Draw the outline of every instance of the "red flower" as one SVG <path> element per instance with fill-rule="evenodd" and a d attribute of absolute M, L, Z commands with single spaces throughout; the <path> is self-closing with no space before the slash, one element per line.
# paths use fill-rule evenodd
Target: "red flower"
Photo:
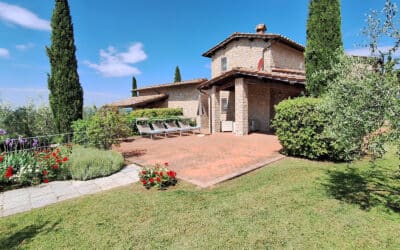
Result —
<path fill-rule="evenodd" d="M 142 175 L 145 175 L 147 173 L 146 170 L 142 170 L 141 174 L 142 172 Z"/>
<path fill-rule="evenodd" d="M 161 171 L 160 170 L 159 174 L 162 178 L 163 175 L 163 172 Z"/>
<path fill-rule="evenodd" d="M 156 180 L 159 184 L 161 182 L 161 178 L 159 177 L 157 177 Z"/>
<path fill-rule="evenodd" d="M 154 183 L 154 179 L 152 178 L 150 178 L 149 181 L 150 183 Z"/>
<path fill-rule="evenodd" d="M 67 156 L 66 158 L 65 156 L 62 160 L 63 162 L 67 162 L 68 160 Z"/>
<path fill-rule="evenodd" d="M 48 159 L 50 158 L 50 155 L 46 155 L 45 158 Z"/>
<path fill-rule="evenodd" d="M 48 171 L 46 170 L 45 171 L 44 169 L 43 174 L 45 177 L 48 173 Z"/>
<path fill-rule="evenodd" d="M 143 179 L 140 181 L 144 184 L 142 185 L 146 185 L 147 183 L 148 182 L 144 179 Z"/>
<path fill-rule="evenodd" d="M 168 162 L 165 162 L 164 165 L 167 166 L 169 165 Z"/>
<path fill-rule="evenodd" d="M 176 172 L 175 172 L 171 170 L 172 171 L 168 171 L 167 174 L 169 177 L 174 178 L 176 177 Z"/>
<path fill-rule="evenodd" d="M 43 181 L 44 183 L 48 183 L 50 181 L 48 179 L 44 179 Z"/>
<path fill-rule="evenodd" d="M 57 154 L 54 152 L 53 151 L 52 156 L 57 158 Z"/>
<path fill-rule="evenodd" d="M 62 163 L 62 160 L 58 159 L 55 161 L 58 163 Z"/>
<path fill-rule="evenodd" d="M 0 155 L 0 162 L 2 162 L 4 158 L 2 158 L 4 157 Z"/>
<path fill-rule="evenodd" d="M 60 167 L 56 164 L 51 167 L 54 169 L 58 169 Z"/>
<path fill-rule="evenodd" d="M 12 166 L 9 166 L 6 171 L 5 174 L 5 178 L 9 178 L 13 176 L 13 170 Z"/>

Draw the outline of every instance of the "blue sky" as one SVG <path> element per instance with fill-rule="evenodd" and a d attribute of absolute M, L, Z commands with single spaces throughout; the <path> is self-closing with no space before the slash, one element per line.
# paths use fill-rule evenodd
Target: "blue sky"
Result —
<path fill-rule="evenodd" d="M 175 67 L 179 65 L 183 80 L 203 77 L 210 78 L 210 60 L 200 55 L 234 32 L 253 32 L 257 23 L 266 23 L 269 32 L 282 34 L 304 45 L 306 41 L 306 27 L 308 0 L 200 0 L 117 0 L 113 1 L 103 0 L 69 0 L 74 28 L 80 79 L 85 93 L 85 105 L 100 105 L 130 96 L 132 74 L 136 76 L 139 87 L 172 81 Z M 54 1 L 10 0 L 0 0 L 0 100 L 15 105 L 24 105 L 28 99 L 47 102 L 47 75 L 50 69 L 45 47 L 50 45 L 50 31 L 49 24 L 54 6 Z M 342 4 L 342 31 L 345 50 L 357 50 L 357 46 L 365 41 L 360 31 L 365 25 L 365 15 L 372 9 L 382 9 L 385 0 L 344 0 Z M 366 52 L 358 49 L 357 54 Z"/>

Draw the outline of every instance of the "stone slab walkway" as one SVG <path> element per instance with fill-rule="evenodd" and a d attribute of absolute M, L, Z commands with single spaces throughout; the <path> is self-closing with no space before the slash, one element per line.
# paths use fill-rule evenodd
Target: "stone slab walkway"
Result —
<path fill-rule="evenodd" d="M 138 175 L 139 167 L 134 164 L 127 166 L 120 171 L 110 176 L 86 181 L 56 181 L 32 187 L 17 189 L 0 193 L 0 217 L 3 217 L 14 214 L 27 211 L 65 200 L 114 188 L 131 184 L 138 181 L 139 179 Z"/>

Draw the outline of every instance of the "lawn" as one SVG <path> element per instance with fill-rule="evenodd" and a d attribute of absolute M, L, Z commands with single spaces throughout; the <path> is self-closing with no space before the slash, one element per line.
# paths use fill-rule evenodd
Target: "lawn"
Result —
<path fill-rule="evenodd" d="M 167 191 L 145 190 L 138 184 L 72 200 L 13 216 L 0 219 L 0 248 L 66 248 L 70 249 L 105 248 L 138 248 L 142 249 L 159 248 L 178 249 L 195 248 L 202 249 L 239 248 L 243 249 L 290 248 L 300 249 L 317 248 L 400 248 L 400 218 L 399 205 L 400 179 L 395 179 L 393 174 L 399 163 L 393 154 L 388 154 L 373 167 L 366 161 L 361 161 L 351 165 L 316 162 L 299 159 L 286 159 L 244 176 L 219 185 L 213 189 L 201 190 L 189 184 L 181 182 Z"/>

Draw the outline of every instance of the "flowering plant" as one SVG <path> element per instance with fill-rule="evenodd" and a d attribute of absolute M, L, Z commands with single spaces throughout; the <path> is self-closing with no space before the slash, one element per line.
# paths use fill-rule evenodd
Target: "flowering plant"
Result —
<path fill-rule="evenodd" d="M 148 189 L 152 187 L 153 186 L 157 187 L 159 189 L 165 189 L 169 186 L 171 185 L 175 185 L 177 181 L 176 176 L 176 172 L 173 171 L 168 169 L 168 163 L 166 162 L 163 167 L 160 163 L 156 163 L 154 167 L 144 168 L 143 167 L 139 173 L 139 176 L 140 180 L 144 187 Z"/>
<path fill-rule="evenodd" d="M 62 148 L 48 149 L 40 151 L 18 151 L 0 154 L 0 187 L 4 184 L 36 185 L 42 183 L 47 183 L 51 180 L 57 179 L 63 172 L 64 165 L 68 160 L 67 154 L 68 156 L 71 149 L 68 147 L 60 147 Z"/>

